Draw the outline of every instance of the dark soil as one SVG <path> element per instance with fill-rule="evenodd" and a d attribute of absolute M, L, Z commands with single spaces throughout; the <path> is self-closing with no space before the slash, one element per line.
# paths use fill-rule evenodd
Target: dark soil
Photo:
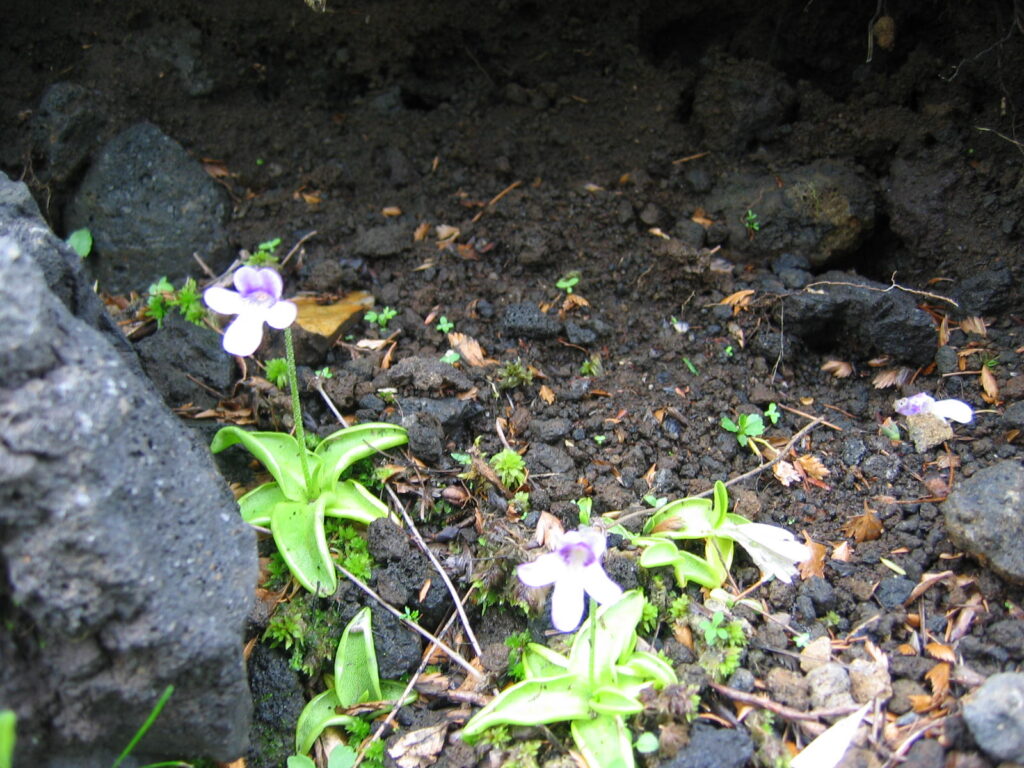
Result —
<path fill-rule="evenodd" d="M 783 487 L 768 469 L 729 489 L 741 515 L 803 534 L 827 548 L 822 576 L 761 586 L 751 595 L 793 630 L 788 636 L 752 612 L 753 640 L 734 684 L 798 709 L 813 709 L 798 681 L 796 694 L 777 681 L 799 668 L 792 635 L 831 636 L 841 662 L 869 657 L 867 640 L 889 659 L 893 719 L 910 711 L 908 696 L 932 694 L 927 642 L 948 643 L 959 665 L 983 676 L 1020 668 L 1021 592 L 952 546 L 940 506 L 951 487 L 998 461 L 1023 457 L 1018 429 L 1003 410 L 1021 396 L 1020 234 L 1024 181 L 1015 121 L 1024 103 L 1021 16 L 1012 3 L 922 3 L 893 10 L 895 43 L 866 45 L 874 3 L 496 3 L 337 2 L 318 15 L 296 0 L 119 4 L 17 1 L 9 4 L 0 79 L 0 169 L 29 183 L 57 232 L 79 174 L 57 179 L 34 147 L 30 118 L 46 85 L 67 80 L 94 90 L 104 138 L 141 119 L 151 121 L 200 159 L 217 161 L 233 205 L 229 237 L 235 251 L 280 236 L 283 251 L 308 237 L 284 270 L 289 291 L 337 296 L 361 289 L 399 312 L 383 333 L 362 322 L 326 354 L 304 353 L 307 370 L 331 366 L 338 407 L 359 419 L 408 419 L 421 469 L 404 474 L 397 490 L 463 591 L 476 578 L 494 595 L 516 596 L 509 569 L 523 556 L 540 510 L 576 527 L 576 498 L 591 496 L 595 513 L 640 510 L 645 494 L 676 499 L 757 468 L 759 460 L 719 425 L 721 418 L 780 405 L 782 417 L 765 435 L 783 443 L 817 416 L 825 419 L 795 449 L 818 458 L 829 474 Z M 903 348 L 885 338 L 864 338 L 835 320 L 801 332 L 785 309 L 815 273 L 838 267 L 889 285 L 891 277 L 935 318 L 932 338 L 887 362 L 870 359 Z M 918 391 L 964 399 L 981 412 L 952 439 L 923 453 L 878 432 L 895 398 Z M 863 199 L 849 202 L 873 213 L 863 231 L 799 229 L 771 200 L 812 172 L 848 191 L 863 182 Z M 452 452 L 492 455 L 503 448 L 497 428 L 527 459 L 532 512 L 523 518 L 505 496 L 478 480 L 458 505 L 438 506 L 444 488 L 464 488 Z M 434 630 L 446 615 L 445 592 L 424 557 L 416 569 L 394 558 L 374 579 Z M 543 641 L 548 615 L 500 605 L 470 611 L 497 687 L 506 634 L 528 628 Z M 956 710 L 967 683 L 956 683 L 930 712 L 901 722 L 862 749 L 863 765 L 881 765 L 927 717 Z M 482 346 L 488 365 L 463 359 L 447 380 L 433 381 L 430 366 L 450 348 L 435 322 L 443 315 Z M 948 764 L 989 765 L 955 717 L 927 735 Z M 247 382 L 212 399 L 252 405 L 265 428 L 289 419 L 278 395 Z M 400 715 L 398 732 L 469 711 L 437 692 Z M 501 764 L 501 751 L 472 751 L 454 740 L 438 765 Z M 703 685 L 704 713 L 724 728 L 735 725 L 735 706 Z M 312 426 L 324 434 L 339 426 L 317 393 L 304 400 Z M 664 622 L 655 641 L 692 673 L 693 657 Z M 880 538 L 856 542 L 848 524 L 871 508 L 881 522 Z M 627 551 L 615 549 L 609 568 L 625 587 L 639 578 Z M 731 573 L 738 591 L 758 583 L 758 570 L 740 553 Z M 933 366 L 943 316 L 951 328 L 952 367 Z M 906 365 L 913 379 L 903 387 L 878 388 L 875 374 Z M 924 573 L 954 572 L 910 605 L 903 604 Z M 350 617 L 358 596 L 348 585 L 339 603 L 308 608 Z M 388 674 L 408 672 L 420 659 L 399 644 Z M 516 361 L 533 373 L 531 382 L 512 387 L 500 377 Z M 977 370 L 988 360 L 998 389 L 986 402 Z M 397 332 L 394 347 L 369 351 L 354 342 Z M 803 743 L 811 734 L 777 718 L 776 734 Z M 838 379 L 820 369 L 829 359 L 849 362 L 853 375 Z M 980 608 L 953 638 L 947 633 L 972 598 Z M 962 318 L 984 316 L 988 335 L 960 331 Z M 570 303 L 555 283 L 572 271 L 580 275 Z M 290 733 L 294 707 L 280 706 L 276 727 Z M 211 395 L 198 388 L 169 405 L 199 404 Z M 745 307 L 722 303 L 746 288 L 753 291 Z M 439 243 L 439 224 L 459 229 L 451 243 Z M 277 765 L 270 753 L 250 756 L 249 765 Z M 259 665 L 288 680 L 262 649 Z M 757 231 L 743 224 L 748 209 L 759 216 Z M 307 693 L 322 690 L 319 680 L 302 678 Z M 563 754 L 553 740 L 540 759 Z M 845 542 L 848 560 L 832 558 Z"/>

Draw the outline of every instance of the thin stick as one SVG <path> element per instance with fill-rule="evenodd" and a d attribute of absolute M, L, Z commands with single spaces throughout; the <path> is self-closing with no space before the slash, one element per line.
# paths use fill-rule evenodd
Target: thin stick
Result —
<path fill-rule="evenodd" d="M 786 411 L 810 420 L 820 418 L 813 415 L 785 405 L 780 404 L 779 407 Z M 821 419 L 821 424 L 837 431 L 843 431 L 842 428 L 823 419 Z"/>
<path fill-rule="evenodd" d="M 459 599 L 457 591 L 447 574 L 436 557 L 426 544 L 410 516 L 390 485 L 386 485 L 388 491 L 409 528 L 417 544 L 430 560 L 444 582 L 454 601 L 455 606 L 470 644 L 478 657 L 482 656 L 482 652 L 463 607 Z"/>
<path fill-rule="evenodd" d="M 738 690 L 709 680 L 708 684 L 715 690 L 735 701 L 768 710 L 788 720 L 801 721 L 814 721 L 824 718 L 836 717 L 851 714 L 861 708 L 857 705 L 847 705 L 833 708 L 814 710 L 807 712 L 796 710 L 763 697 Z"/>
<path fill-rule="evenodd" d="M 314 388 L 318 391 L 324 401 L 342 427 L 346 428 L 350 426 L 347 421 L 337 408 L 328 394 L 325 392 L 323 382 L 317 376 L 314 383 Z"/>
<path fill-rule="evenodd" d="M 284 267 L 301 246 L 307 241 L 318 234 L 318 230 L 313 230 L 301 238 L 292 248 L 282 261 L 280 266 Z"/>
<path fill-rule="evenodd" d="M 512 191 L 522 185 L 522 180 L 517 180 L 494 196 L 471 220 L 474 224 L 484 215 L 487 210 L 491 208 L 505 196 Z"/>
<path fill-rule="evenodd" d="M 702 158 L 710 154 L 710 151 L 704 151 L 671 161 L 673 165 L 681 164 Z"/>
<path fill-rule="evenodd" d="M 371 588 L 339 564 L 335 562 L 335 567 L 347 578 L 408 627 L 436 645 L 452 659 L 477 679 L 483 679 L 482 673 L 472 666 L 463 656 L 426 630 L 417 623 L 405 618 L 401 613 L 388 603 Z"/>
<path fill-rule="evenodd" d="M 911 289 L 896 283 L 895 278 L 896 274 L 895 271 L 891 277 L 891 285 L 883 289 L 877 288 L 873 286 L 852 282 L 836 281 L 820 281 L 808 284 L 804 287 L 804 291 L 808 291 L 816 286 L 825 285 L 832 285 L 858 288 L 874 292 L 883 293 L 887 293 L 893 290 L 900 290 L 908 293 L 946 302 L 959 309 L 959 304 L 952 299 L 938 294 Z"/>

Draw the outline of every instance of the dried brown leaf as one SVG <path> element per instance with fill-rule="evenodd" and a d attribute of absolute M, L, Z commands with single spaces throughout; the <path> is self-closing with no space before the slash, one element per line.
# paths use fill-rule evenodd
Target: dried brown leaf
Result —
<path fill-rule="evenodd" d="M 541 386 L 538 393 L 540 398 L 547 404 L 549 405 L 554 403 L 556 398 L 554 391 L 546 384 Z"/>
<path fill-rule="evenodd" d="M 938 342 L 939 346 L 947 346 L 949 341 L 949 320 L 948 315 L 943 315 L 938 328 Z"/>
<path fill-rule="evenodd" d="M 955 664 L 957 660 L 955 652 L 952 647 L 938 642 L 930 642 L 925 645 L 925 650 L 928 655 L 940 661 L 947 662 Z"/>
<path fill-rule="evenodd" d="M 424 768 L 434 764 L 445 745 L 445 737 L 449 725 L 446 721 L 439 724 L 411 731 L 401 736 L 393 745 L 388 748 L 388 753 L 400 768 Z"/>
<path fill-rule="evenodd" d="M 846 378 L 852 375 L 854 369 L 851 363 L 845 361 L 835 360 L 829 360 L 821 366 L 820 370 L 830 373 L 837 378 Z"/>
<path fill-rule="evenodd" d="M 402 215 L 402 210 L 397 206 L 386 206 L 381 210 L 381 214 L 385 217 L 396 217 Z"/>
<path fill-rule="evenodd" d="M 980 373 L 980 379 L 982 388 L 984 392 L 988 397 L 990 402 L 994 401 L 998 398 L 999 390 L 995 377 L 990 368 L 986 365 L 982 365 Z"/>
<path fill-rule="evenodd" d="M 755 292 L 753 289 L 744 289 L 733 293 L 723 299 L 719 304 L 723 305 L 732 306 L 734 316 L 744 309 L 748 308 L 751 302 L 751 298 Z"/>
<path fill-rule="evenodd" d="M 924 675 L 932 688 L 933 696 L 936 699 L 943 697 L 949 692 L 949 688 L 951 669 L 951 665 L 945 661 L 937 663 L 931 670 Z"/>
<path fill-rule="evenodd" d="M 414 232 L 413 238 L 415 242 L 421 242 L 428 236 L 430 229 L 430 224 L 426 222 L 421 222 L 417 227 Z"/>
<path fill-rule="evenodd" d="M 558 518 L 546 511 L 542 511 L 538 519 L 535 529 L 534 539 L 540 545 L 548 549 L 552 549 L 555 545 L 555 543 L 564 533 L 564 527 Z"/>
<path fill-rule="evenodd" d="M 803 477 L 797 469 L 790 462 L 784 461 L 780 461 L 772 466 L 772 471 L 775 476 L 782 485 L 788 487 L 793 484 L 802 482 Z"/>
<path fill-rule="evenodd" d="M 817 457 L 811 454 L 806 454 L 797 458 L 795 462 L 803 471 L 808 476 L 821 481 L 830 472 Z"/>
<path fill-rule="evenodd" d="M 864 513 L 853 518 L 844 524 L 842 529 L 844 534 L 853 538 L 858 543 L 875 540 L 881 536 L 883 526 L 875 511 L 867 507 L 865 502 L 865 509 Z"/>
<path fill-rule="evenodd" d="M 985 323 L 981 317 L 975 316 L 971 316 L 960 321 L 960 329 L 966 333 L 971 333 L 983 337 L 987 337 L 987 331 Z"/>
<path fill-rule="evenodd" d="M 831 558 L 841 562 L 851 562 L 852 558 L 852 550 L 848 541 L 843 541 L 833 549 L 833 552 Z"/>
<path fill-rule="evenodd" d="M 802 531 L 806 546 L 810 549 L 811 553 L 810 557 L 806 560 L 799 564 L 800 575 L 802 580 L 808 579 L 814 576 L 824 578 L 824 566 L 827 550 L 825 546 L 812 540 L 807 531 Z"/>
<path fill-rule="evenodd" d="M 451 347 L 461 355 L 463 362 L 473 367 L 479 367 L 496 364 L 496 360 L 487 358 L 485 352 L 477 341 L 468 335 L 457 332 L 452 332 L 448 334 L 448 340 Z"/>
<path fill-rule="evenodd" d="M 901 386 L 909 381 L 915 371 L 911 369 L 903 367 L 888 369 L 883 370 L 876 374 L 872 381 L 874 388 L 879 389 L 887 388 L 897 386 Z"/>

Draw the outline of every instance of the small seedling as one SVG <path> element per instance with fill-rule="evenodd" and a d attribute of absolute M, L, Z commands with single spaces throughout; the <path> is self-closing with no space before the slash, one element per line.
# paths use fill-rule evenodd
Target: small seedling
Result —
<path fill-rule="evenodd" d="M 455 364 L 461 360 L 461 355 L 457 352 L 450 349 L 440 358 L 440 362 L 447 363 L 451 365 Z"/>
<path fill-rule="evenodd" d="M 284 389 L 288 379 L 288 367 L 286 358 L 275 358 L 267 360 L 265 374 L 267 379 L 279 389 Z"/>
<path fill-rule="evenodd" d="M 727 345 L 724 349 L 724 353 L 727 358 L 732 358 L 734 353 L 734 349 L 732 345 Z"/>
<path fill-rule="evenodd" d="M 675 620 L 681 620 L 687 616 L 689 609 L 689 595 L 683 594 L 673 600 L 669 605 L 669 615 Z"/>
<path fill-rule="evenodd" d="M 748 447 L 748 442 L 764 433 L 765 428 L 761 414 L 740 414 L 735 422 L 728 417 L 722 417 L 720 424 L 724 429 L 735 434 L 738 443 L 744 447 Z"/>
<path fill-rule="evenodd" d="M 776 425 L 781 415 L 775 402 L 771 402 L 766 410 L 764 411 L 764 415 L 771 421 L 772 425 Z"/>
<path fill-rule="evenodd" d="M 71 233 L 66 240 L 66 244 L 70 247 L 83 259 L 90 255 L 93 245 L 93 238 L 91 232 L 88 228 L 81 228 Z"/>
<path fill-rule="evenodd" d="M 418 623 L 421 617 L 421 612 L 416 609 L 410 609 L 407 605 L 401 613 L 400 618 L 403 620 L 413 623 Z"/>
<path fill-rule="evenodd" d="M 797 634 L 793 637 L 793 641 L 796 646 L 801 649 L 805 648 L 809 645 L 811 640 L 809 632 L 805 632 Z"/>
<path fill-rule="evenodd" d="M 264 267 L 277 264 L 278 260 L 275 254 L 277 248 L 282 241 L 279 237 L 259 244 L 256 249 L 249 257 L 246 263 L 250 266 L 257 267 Z"/>
<path fill-rule="evenodd" d="M 499 389 L 504 390 L 513 389 L 525 385 L 531 384 L 533 380 L 533 374 L 528 367 L 523 364 L 519 358 L 517 360 L 504 363 L 497 375 Z"/>
<path fill-rule="evenodd" d="M 385 403 L 389 405 L 394 404 L 397 393 L 397 389 L 388 387 L 378 389 L 376 393 L 379 398 Z"/>
<path fill-rule="evenodd" d="M 607 436 L 602 434 L 597 435 L 593 435 L 593 439 L 596 444 L 600 446 L 604 444 L 607 440 Z"/>
<path fill-rule="evenodd" d="M 460 464 L 464 466 L 469 466 L 472 462 L 472 457 L 470 454 L 462 453 L 451 453 L 450 455 L 453 460 Z"/>
<path fill-rule="evenodd" d="M 683 357 L 683 362 L 691 374 L 695 375 L 699 375 L 698 370 L 688 357 Z"/>
<path fill-rule="evenodd" d="M 580 369 L 580 375 L 587 377 L 599 377 L 603 371 L 603 365 L 601 361 L 600 355 L 595 354 L 582 363 Z"/>
<path fill-rule="evenodd" d="M 591 519 L 593 500 L 589 497 L 583 497 L 574 501 L 579 510 L 579 526 L 589 526 Z"/>
<path fill-rule="evenodd" d="M 436 323 L 436 328 L 440 333 L 446 334 L 453 330 L 455 326 L 452 322 L 448 320 L 446 316 L 442 316 Z"/>
<path fill-rule="evenodd" d="M 636 750 L 642 754 L 652 754 L 658 751 L 660 747 L 658 736 L 649 731 L 644 731 L 638 736 L 633 745 Z"/>
<path fill-rule="evenodd" d="M 381 330 L 386 330 L 390 321 L 397 315 L 397 310 L 389 306 L 386 306 L 379 312 L 372 310 L 365 313 L 364 318 L 368 323 L 378 325 Z"/>
<path fill-rule="evenodd" d="M 147 303 L 145 314 L 157 321 L 158 328 L 162 328 L 162 322 L 172 308 L 176 308 L 186 320 L 196 325 L 202 325 L 207 313 L 202 301 L 196 282 L 193 278 L 187 278 L 180 289 L 176 289 L 166 277 L 161 277 L 159 281 L 150 285 L 147 291 L 149 297 Z"/>
<path fill-rule="evenodd" d="M 658 508 L 664 506 L 668 501 L 667 497 L 657 497 L 653 494 L 646 494 L 643 498 L 644 502 L 653 508 Z"/>
<path fill-rule="evenodd" d="M 703 632 L 706 644 L 710 647 L 714 647 L 721 642 L 726 642 L 729 638 L 729 631 L 721 624 L 724 620 L 724 614 L 720 611 L 716 611 L 710 620 L 705 619 L 700 622 L 698 626 Z"/>
<path fill-rule="evenodd" d="M 555 287 L 568 294 L 572 294 L 576 285 L 580 282 L 580 276 L 578 272 L 573 271 L 568 273 L 555 282 Z"/>
<path fill-rule="evenodd" d="M 316 371 L 315 374 L 318 378 L 325 379 L 329 379 L 333 378 L 333 374 L 329 367 L 326 366 L 321 369 Z"/>
<path fill-rule="evenodd" d="M 526 470 L 525 463 L 522 458 L 515 450 L 505 449 L 491 457 L 489 464 L 497 473 L 503 484 L 510 489 L 516 489 L 523 485 L 526 479 Z"/>
<path fill-rule="evenodd" d="M 760 230 L 761 226 L 758 215 L 753 210 L 748 209 L 743 219 L 744 224 L 751 236 Z"/>

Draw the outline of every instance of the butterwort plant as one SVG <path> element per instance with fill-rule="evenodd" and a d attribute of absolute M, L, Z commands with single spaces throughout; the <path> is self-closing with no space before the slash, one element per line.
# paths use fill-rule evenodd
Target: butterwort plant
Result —
<path fill-rule="evenodd" d="M 300 585 L 319 596 L 333 595 L 337 587 L 337 575 L 326 538 L 324 517 L 336 517 L 366 524 L 389 514 L 388 508 L 359 482 L 342 478 L 355 462 L 407 442 L 407 433 L 403 428 L 385 423 L 368 423 L 346 427 L 326 437 L 311 452 L 306 443 L 299 398 L 291 324 L 297 319 L 296 304 L 282 299 L 283 281 L 274 269 L 243 266 L 233 275 L 235 291 L 214 285 L 204 292 L 204 301 L 215 313 L 235 316 L 223 335 L 223 348 L 232 355 L 245 356 L 253 354 L 261 343 L 264 325 L 284 331 L 288 382 L 290 387 L 295 435 L 279 432 L 250 432 L 233 425 L 221 428 L 214 436 L 210 449 L 215 454 L 239 443 L 265 466 L 273 480 L 254 488 L 238 500 L 243 519 L 252 525 L 268 527 L 286 564 Z"/>
<path fill-rule="evenodd" d="M 535 725 L 568 721 L 576 745 L 591 768 L 634 768 L 633 738 L 625 719 L 642 712 L 641 693 L 649 687 L 660 689 L 679 682 L 671 666 L 657 655 L 637 649 L 636 628 L 642 617 L 645 598 L 639 590 L 624 591 L 605 574 L 601 563 L 606 547 L 603 533 L 595 529 L 583 528 L 563 535 L 550 553 L 517 568 L 518 577 L 528 586 L 555 585 L 552 600 L 552 622 L 561 632 L 576 627 L 583 615 L 585 595 L 590 595 L 591 608 L 589 621 L 575 634 L 568 657 L 539 644 L 529 644 L 521 656 L 526 678 L 503 691 L 469 721 L 461 734 L 470 742 L 487 730 L 500 725 Z"/>

